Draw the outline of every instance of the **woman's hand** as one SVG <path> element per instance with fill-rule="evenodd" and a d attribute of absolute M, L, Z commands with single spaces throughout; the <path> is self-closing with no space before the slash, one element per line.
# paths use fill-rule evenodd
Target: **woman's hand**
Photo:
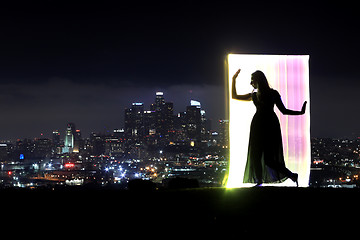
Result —
<path fill-rule="evenodd" d="M 242 69 L 238 69 L 238 70 L 234 75 L 232 79 L 234 81 L 235 81 L 241 70 Z"/>
<path fill-rule="evenodd" d="M 306 110 L 307 101 L 306 100 L 303 104 L 301 111 L 301 114 L 304 114 Z"/>

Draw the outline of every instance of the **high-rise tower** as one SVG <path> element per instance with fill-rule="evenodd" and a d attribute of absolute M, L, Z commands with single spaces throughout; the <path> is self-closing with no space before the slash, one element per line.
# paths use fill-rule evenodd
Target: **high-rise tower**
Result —
<path fill-rule="evenodd" d="M 125 111 L 125 133 L 126 137 L 135 138 L 139 138 L 143 137 L 144 133 L 144 126 L 143 121 L 144 111 L 144 107 L 143 103 L 132 103 L 132 107 L 130 108 L 126 108 Z"/>
<path fill-rule="evenodd" d="M 152 111 L 153 117 L 152 119 L 156 137 L 158 141 L 158 143 L 167 145 L 169 143 L 168 142 L 172 141 L 173 135 L 173 131 L 174 127 L 173 104 L 172 102 L 165 102 L 164 96 L 164 92 L 156 92 L 155 103 L 150 106 L 150 110 Z"/>
<path fill-rule="evenodd" d="M 163 94 L 164 96 L 163 92 L 156 92 L 155 105 L 155 109 L 153 110 L 157 111 L 161 111 L 163 107 L 164 103 L 165 105 L 165 100 Z"/>
<path fill-rule="evenodd" d="M 64 144 L 63 153 L 69 153 L 73 152 L 75 136 L 76 129 L 75 128 L 75 124 L 73 123 L 68 123 L 67 126 L 67 130 L 66 128 L 65 135 Z"/>

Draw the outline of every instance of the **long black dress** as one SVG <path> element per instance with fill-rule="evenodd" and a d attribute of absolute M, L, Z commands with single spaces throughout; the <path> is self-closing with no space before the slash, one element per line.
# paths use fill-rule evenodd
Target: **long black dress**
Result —
<path fill-rule="evenodd" d="M 243 182 L 246 183 L 255 183 L 259 184 L 264 183 L 269 183 L 282 182 L 292 175 L 291 171 L 286 168 L 284 160 L 283 151 L 282 139 L 280 125 L 279 121 L 274 111 L 274 105 L 281 101 L 279 93 L 272 88 L 269 93 L 265 96 L 259 99 L 256 92 L 252 94 L 252 98 L 257 110 L 251 122 L 249 144 L 248 149 L 248 153 Z"/>

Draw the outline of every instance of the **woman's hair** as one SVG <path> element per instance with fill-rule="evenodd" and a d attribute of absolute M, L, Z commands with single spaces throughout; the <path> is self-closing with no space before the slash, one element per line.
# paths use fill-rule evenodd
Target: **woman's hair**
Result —
<path fill-rule="evenodd" d="M 257 95 L 259 95 L 260 98 L 258 99 L 263 100 L 264 100 L 268 97 L 270 88 L 269 84 L 265 75 L 262 71 L 258 70 L 253 73 L 252 72 L 252 77 L 253 81 L 257 82 L 259 91 Z"/>
<path fill-rule="evenodd" d="M 270 87 L 268 83 L 267 79 L 265 75 L 262 71 L 258 70 L 253 73 L 252 72 L 252 76 L 253 80 L 257 82 L 258 84 L 259 90 L 262 92 L 264 92 L 270 89 Z"/>

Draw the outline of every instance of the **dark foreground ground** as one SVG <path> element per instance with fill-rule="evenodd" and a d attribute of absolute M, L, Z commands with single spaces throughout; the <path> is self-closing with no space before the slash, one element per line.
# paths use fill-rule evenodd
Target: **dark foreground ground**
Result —
<path fill-rule="evenodd" d="M 102 239 L 116 235 L 118 239 L 131 238 L 124 236 L 129 235 L 138 239 L 136 236 L 160 236 L 172 236 L 167 238 L 174 238 L 180 234 L 190 236 L 203 233 L 209 236 L 213 234 L 226 234 L 230 232 L 236 232 L 240 234 L 266 234 L 271 233 L 288 238 L 300 234 L 316 234 L 327 236 L 332 233 L 345 233 L 360 234 L 360 189 L 277 188 L 272 187 L 257 188 L 230 189 L 220 188 L 205 188 L 170 190 L 135 191 L 92 189 L 33 190 L 0 190 L 1 228 L 4 233 L 10 231 L 15 235 L 48 237 L 72 237 L 84 239 L 100 235 Z"/>

